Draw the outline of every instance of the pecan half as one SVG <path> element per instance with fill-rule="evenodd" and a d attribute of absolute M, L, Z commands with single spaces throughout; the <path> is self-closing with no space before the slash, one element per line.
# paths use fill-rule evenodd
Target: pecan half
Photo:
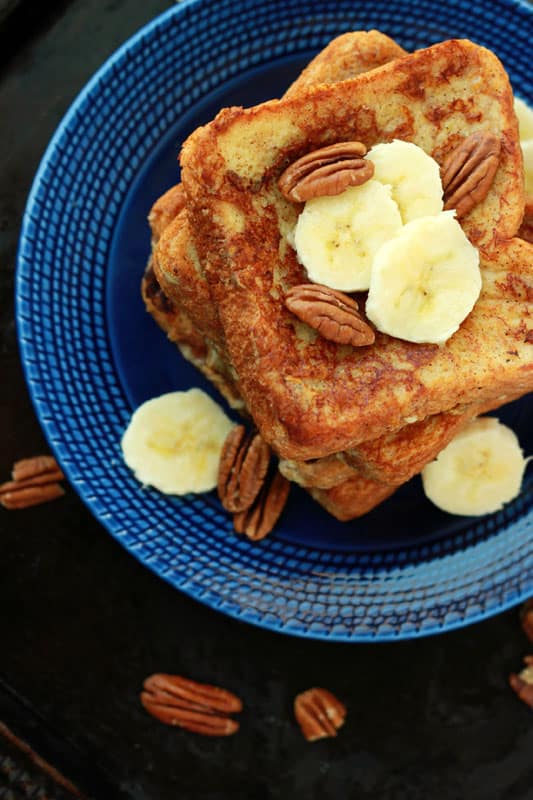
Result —
<path fill-rule="evenodd" d="M 305 738 L 310 742 L 322 738 L 337 736 L 337 731 L 344 723 L 347 712 L 345 706 L 329 691 L 323 688 L 312 688 L 296 696 L 294 703 L 294 710 L 295 716 Z"/>
<path fill-rule="evenodd" d="M 524 662 L 527 666 L 518 674 L 510 674 L 509 681 L 511 687 L 520 699 L 533 709 L 533 655 L 524 657 Z"/>
<path fill-rule="evenodd" d="M 234 528 L 237 533 L 244 534 L 252 541 L 258 541 L 266 537 L 273 529 L 280 516 L 287 501 L 290 489 L 290 482 L 280 473 L 276 471 L 271 483 L 265 483 L 254 503 L 248 508 L 234 515 Z"/>
<path fill-rule="evenodd" d="M 357 302 L 344 293 L 325 286 L 314 284 L 302 284 L 291 288 L 287 293 L 284 301 L 287 308 L 301 320 L 316 330 L 326 339 L 341 344 L 350 344 L 354 346 L 362 346 L 372 344 L 375 340 L 375 332 L 360 315 Z"/>
<path fill-rule="evenodd" d="M 279 178 L 278 187 L 285 198 L 294 202 L 304 202 L 315 197 L 338 195 L 349 187 L 363 184 L 372 177 L 374 170 L 373 163 L 363 158 L 367 151 L 365 145 L 360 142 L 342 142 L 321 148 L 305 155 L 289 166 Z"/>
<path fill-rule="evenodd" d="M 239 729 L 239 723 L 228 715 L 242 711 L 242 702 L 236 695 L 222 688 L 199 683 L 177 675 L 158 673 L 150 676 L 144 681 L 140 699 L 143 706 L 149 713 L 163 723 L 180 727 L 187 730 L 209 736 L 225 736 L 233 734 Z"/>
<path fill-rule="evenodd" d="M 48 502 L 63 496 L 65 492 L 58 482 L 64 478 L 63 474 L 53 456 L 37 456 L 16 462 L 12 470 L 12 480 L 0 485 L 0 505 L 9 510 L 22 509 Z"/>
<path fill-rule="evenodd" d="M 465 217 L 476 205 L 484 200 L 493 182 L 499 164 L 501 148 L 501 139 L 491 133 L 486 131 L 477 131 L 469 136 L 448 155 L 441 166 L 441 175 L 444 193 L 444 210 L 455 209 L 458 218 Z"/>
<path fill-rule="evenodd" d="M 522 627 L 529 641 L 533 643 L 533 598 L 530 598 L 524 605 L 521 610 L 520 614 Z"/>
<path fill-rule="evenodd" d="M 218 494 L 224 508 L 231 512 L 239 512 L 244 510 L 252 504 L 262 487 L 269 463 L 270 457 L 270 449 L 259 433 L 248 433 L 243 425 L 238 425 L 231 430 L 227 437 L 222 450 L 219 466 L 218 479 Z"/>
<path fill-rule="evenodd" d="M 54 457 L 47 455 L 41 455 L 33 457 L 19 460 L 14 465 L 12 469 L 12 479 L 15 481 L 30 479 L 35 479 L 41 476 L 54 475 L 55 479 L 61 479 L 64 477 Z"/>

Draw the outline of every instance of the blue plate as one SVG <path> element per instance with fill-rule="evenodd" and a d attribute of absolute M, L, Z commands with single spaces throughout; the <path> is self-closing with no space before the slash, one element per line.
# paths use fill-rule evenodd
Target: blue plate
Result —
<path fill-rule="evenodd" d="M 52 140 L 34 182 L 23 223 L 18 265 L 17 312 L 22 356 L 34 404 L 47 437 L 74 488 L 109 532 L 143 563 L 180 590 L 222 612 L 277 631 L 316 638 L 347 641 L 399 639 L 435 633 L 482 619 L 533 595 L 533 480 L 528 476 L 521 496 L 498 514 L 477 520 L 446 515 L 429 505 L 416 478 L 375 511 L 351 523 L 338 523 L 294 486 L 287 510 L 275 533 L 257 545 L 233 534 L 231 521 L 214 494 L 173 499 L 140 487 L 122 461 L 119 441 L 133 409 L 144 400 L 167 391 L 199 386 L 212 393 L 210 385 L 177 353 L 144 310 L 138 288 L 149 250 L 148 210 L 157 196 L 178 180 L 177 156 L 184 137 L 226 105 L 255 103 L 281 94 L 311 57 L 337 35 L 348 30 L 378 28 L 410 50 L 452 37 L 468 37 L 495 50 L 506 66 L 516 91 L 533 104 L 530 55 L 531 12 L 525 3 L 499 0 L 490 3 L 375 0 L 369 3 L 292 0 L 192 0 L 171 9 L 130 39 L 99 71 L 76 100 Z M 499 415 L 517 431 L 526 452 L 533 452 L 530 402 L 522 399 Z"/>

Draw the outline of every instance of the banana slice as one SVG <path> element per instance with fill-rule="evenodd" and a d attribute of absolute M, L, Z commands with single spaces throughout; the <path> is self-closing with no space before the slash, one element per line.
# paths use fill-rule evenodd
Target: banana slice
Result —
<path fill-rule="evenodd" d="M 372 179 L 361 185 L 352 187 L 337 196 L 320 197 L 307 201 L 300 215 L 295 229 L 294 240 L 298 258 L 306 269 L 310 280 L 343 291 L 356 291 L 368 289 L 374 256 L 380 247 L 401 229 L 402 221 L 398 208 L 391 196 L 391 189 Z"/>
<path fill-rule="evenodd" d="M 436 161 L 417 145 L 405 141 L 395 140 L 390 143 L 377 144 L 367 153 L 366 158 L 374 162 L 374 179 L 392 186 L 392 197 L 398 205 L 403 222 L 406 223 L 420 217 L 436 214 L 443 209 L 443 191 L 439 166 Z"/>
<path fill-rule="evenodd" d="M 422 481 L 425 494 L 439 508 L 453 514 L 476 516 L 495 512 L 519 494 L 527 461 L 524 457 L 518 440 L 514 432 L 494 418 L 485 417 L 474 420 L 450 442 L 437 458 L 422 470 Z"/>
<path fill-rule="evenodd" d="M 519 132 L 520 140 L 524 140 L 533 139 L 533 109 L 524 101 L 520 98 L 516 97 L 514 99 L 514 107 L 519 123 Z"/>
<path fill-rule="evenodd" d="M 125 462 L 134 472 L 136 477 L 141 483 L 152 486 L 164 493 L 177 495 L 210 491 L 216 487 L 219 461 L 223 444 L 233 424 L 220 407 L 202 390 L 194 388 L 184 392 L 174 392 L 162 395 L 144 403 L 135 411 L 123 436 L 121 444 Z"/>
<path fill-rule="evenodd" d="M 479 268 L 479 253 L 468 240 L 451 210 L 433 216 L 423 217 L 406 224 L 395 238 L 382 246 L 374 259 L 366 308 L 367 316 L 381 332 L 412 342 L 442 344 L 453 334 L 472 309 L 481 291 L 481 276 Z"/>
<path fill-rule="evenodd" d="M 521 146 L 524 164 L 525 182 L 526 195 L 533 195 L 533 138 L 525 141 L 521 141 Z"/>

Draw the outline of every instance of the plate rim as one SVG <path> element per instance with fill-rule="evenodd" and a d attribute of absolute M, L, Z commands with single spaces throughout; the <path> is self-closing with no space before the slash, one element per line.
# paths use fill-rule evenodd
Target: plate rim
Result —
<path fill-rule="evenodd" d="M 186 13 L 187 9 L 204 6 L 204 0 L 183 0 L 179 5 L 170 7 L 143 26 L 112 52 L 73 99 L 54 132 L 42 156 L 27 197 L 21 226 L 16 258 L 15 307 L 16 327 L 24 376 L 38 421 L 49 445 L 64 469 L 67 479 L 91 514 L 119 543 L 145 567 L 174 588 L 203 605 L 241 622 L 246 622 L 269 631 L 297 637 L 334 642 L 398 641 L 435 635 L 471 625 L 501 613 L 520 604 L 529 594 L 529 590 L 470 615 L 464 615 L 459 619 L 428 627 L 420 626 L 411 631 L 395 631 L 389 634 L 383 631 L 370 635 L 314 631 L 310 631 L 302 625 L 297 629 L 291 628 L 262 619 L 250 620 L 242 617 L 247 608 L 242 607 L 239 613 L 224 607 L 223 601 L 215 604 L 185 585 L 178 584 L 154 564 L 143 558 L 143 547 L 131 548 L 117 534 L 113 527 L 111 519 L 102 516 L 95 504 L 79 484 L 68 463 L 64 464 L 59 450 L 61 443 L 54 440 L 53 434 L 46 421 L 42 402 L 37 395 L 38 381 L 29 374 L 27 343 L 23 331 L 21 289 L 26 279 L 22 263 L 24 250 L 28 245 L 29 232 L 31 225 L 31 210 L 36 204 L 39 190 L 59 143 L 71 125 L 78 109 L 95 90 L 114 65 L 122 60 L 130 50 L 152 35 L 154 31 L 171 19 Z M 484 542 L 479 542 L 430 558 L 432 563 L 476 548 Z M 524 0 L 506 0 L 512 4 L 520 6 L 533 15 L 533 7 Z M 515 523 L 510 523 L 497 530 L 498 536 Z M 533 509 L 523 516 L 524 521 L 533 519 Z M 416 570 L 420 563 L 409 565 Z M 115 358 L 110 358 L 116 371 Z"/>

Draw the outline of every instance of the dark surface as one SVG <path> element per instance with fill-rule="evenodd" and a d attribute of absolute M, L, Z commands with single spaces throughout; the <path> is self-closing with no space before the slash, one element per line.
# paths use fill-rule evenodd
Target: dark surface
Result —
<path fill-rule="evenodd" d="M 528 646 L 514 610 L 471 628 L 429 639 L 388 645 L 336 645 L 291 639 L 234 622 L 179 594 L 138 564 L 95 521 L 71 489 L 62 501 L 19 512 L 0 511 L 0 606 L 2 618 L 0 653 L 0 718 L 86 792 L 97 798 L 119 797 L 164 800 L 172 798 L 339 798 L 529 800 L 533 797 L 533 716 L 507 688 L 507 674 L 518 667 Z M 12 49 L 0 74 L 0 349 L 2 384 L 0 399 L 0 480 L 6 479 L 14 460 L 48 450 L 26 391 L 17 351 L 13 303 L 14 262 L 21 217 L 30 183 L 50 136 L 75 95 L 103 60 L 126 38 L 171 3 L 154 0 L 76 0 L 47 5 L 48 12 L 26 25 L 21 11 L 37 4 L 19 2 L 8 27 Z M 244 701 L 240 733 L 229 739 L 209 740 L 161 725 L 146 714 L 137 700 L 142 679 L 156 670 L 178 673 L 233 689 Z M 292 718 L 293 695 L 313 685 L 324 685 L 348 705 L 348 719 L 337 739 L 306 744 Z"/>

